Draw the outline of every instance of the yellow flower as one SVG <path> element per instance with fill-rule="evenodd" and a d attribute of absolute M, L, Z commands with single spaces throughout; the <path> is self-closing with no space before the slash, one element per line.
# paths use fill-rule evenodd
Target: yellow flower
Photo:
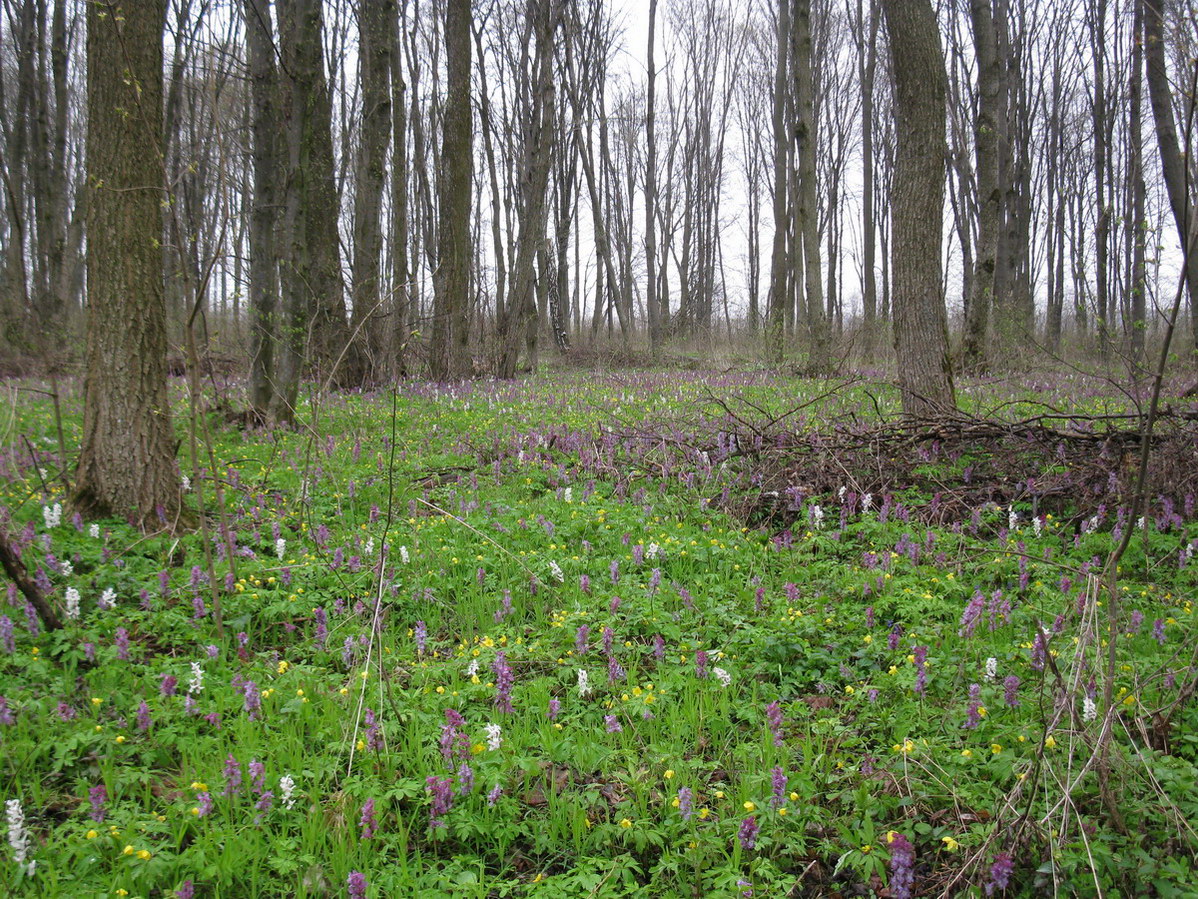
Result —
<path fill-rule="evenodd" d="M 908 739 L 901 744 L 895 744 L 892 751 L 908 754 L 914 751 L 915 745 L 913 741 Z"/>
<path fill-rule="evenodd" d="M 867 646 L 872 643 L 873 639 L 872 635 L 868 634 L 864 636 L 863 641 Z"/>
<path fill-rule="evenodd" d="M 95 839 L 98 835 L 97 831 L 93 830 L 89 830 L 86 834 L 86 839 L 91 840 Z"/>
<path fill-rule="evenodd" d="M 117 896 L 123 897 L 128 895 L 128 891 L 123 888 L 118 888 L 115 892 Z"/>
<path fill-rule="evenodd" d="M 675 772 L 671 769 L 667 769 L 664 773 L 664 777 L 667 779 L 671 779 L 675 776 Z"/>
<path fill-rule="evenodd" d="M 364 751 L 366 748 L 366 741 L 363 739 L 359 739 L 356 744 L 356 749 L 359 751 Z"/>
<path fill-rule="evenodd" d="M 126 742 L 126 737 L 123 735 L 119 735 L 115 738 L 115 742 L 119 744 Z"/>
<path fill-rule="evenodd" d="M 993 754 L 997 754 L 1001 752 L 1003 748 L 1000 744 L 992 743 L 990 747 Z"/>
<path fill-rule="evenodd" d="M 751 801 L 745 801 L 743 804 L 743 808 L 748 812 L 753 812 L 756 808 L 755 804 Z"/>
<path fill-rule="evenodd" d="M 784 816 L 788 814 L 788 809 L 784 807 L 780 807 L 778 811 L 779 816 Z"/>
<path fill-rule="evenodd" d="M 897 672 L 897 666 L 891 665 L 888 669 L 888 674 L 894 676 Z"/>
<path fill-rule="evenodd" d="M 1055 739 L 1051 734 L 1045 740 L 1045 747 L 1049 749 L 1053 749 L 1057 745 Z"/>
<path fill-rule="evenodd" d="M 619 826 L 625 829 L 631 828 L 632 824 L 631 820 L 627 818 L 624 818 L 619 821 Z"/>
<path fill-rule="evenodd" d="M 855 693 L 855 688 L 851 685 L 846 685 L 845 690 L 845 694 L 851 695 Z"/>
<path fill-rule="evenodd" d="M 971 758 L 973 753 L 971 749 L 966 748 L 961 751 L 961 756 L 967 758 Z"/>
<path fill-rule="evenodd" d="M 957 851 L 960 847 L 959 842 L 951 836 L 943 836 L 941 839 L 948 851 Z"/>
<path fill-rule="evenodd" d="M 872 845 L 868 844 L 863 844 L 860 851 L 864 854 L 869 854 L 873 849 Z"/>
<path fill-rule="evenodd" d="M 708 807 L 704 807 L 699 810 L 699 819 L 707 819 L 710 815 L 710 811 Z"/>
<path fill-rule="evenodd" d="M 94 706 L 100 706 L 104 701 L 104 699 L 100 697 L 92 697 L 91 702 Z"/>
<path fill-rule="evenodd" d="M 799 794 L 792 791 L 789 795 L 789 799 L 792 801 L 799 801 Z"/>
<path fill-rule="evenodd" d="M 288 669 L 291 665 L 285 660 L 280 660 L 277 665 L 277 673 L 280 675 L 284 674 Z"/>
<path fill-rule="evenodd" d="M 131 845 L 126 845 L 123 850 L 123 855 L 129 856 L 134 853 L 134 847 Z"/>
<path fill-rule="evenodd" d="M 143 849 L 137 852 L 136 854 L 138 858 L 144 861 L 150 859 L 152 854 L 149 850 Z"/>
<path fill-rule="evenodd" d="M 720 799 L 724 799 L 725 795 L 724 791 L 720 790 L 716 790 L 714 794 L 715 798 Z"/>

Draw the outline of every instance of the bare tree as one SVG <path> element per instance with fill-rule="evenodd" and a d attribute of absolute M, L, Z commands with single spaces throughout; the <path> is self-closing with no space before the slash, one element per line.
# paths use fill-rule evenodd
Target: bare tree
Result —
<path fill-rule="evenodd" d="M 894 282 L 894 337 L 904 414 L 920 416 L 955 407 L 952 365 L 948 345 L 941 270 L 945 151 L 945 72 L 936 19 L 929 0 L 883 0 L 882 7 L 888 32 L 895 93 L 895 126 L 898 137 L 892 202 L 894 219 L 891 253 Z"/>
<path fill-rule="evenodd" d="M 163 294 L 160 209 L 163 194 L 162 39 L 165 15 L 165 0 L 149 0 L 132 16 L 121 15 L 114 0 L 96 1 L 87 7 L 88 182 L 92 189 L 87 230 L 88 302 L 87 370 L 82 444 L 71 502 L 85 518 L 128 514 L 140 524 L 171 524 L 180 510 L 180 486 L 166 385 L 166 314 Z"/>

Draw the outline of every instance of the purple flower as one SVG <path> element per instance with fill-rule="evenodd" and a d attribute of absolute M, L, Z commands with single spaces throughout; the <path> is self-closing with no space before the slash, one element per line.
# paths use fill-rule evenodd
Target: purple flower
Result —
<path fill-rule="evenodd" d="M 163 696 L 174 696 L 177 690 L 178 682 L 176 677 L 170 674 L 167 674 L 162 677 L 160 684 L 160 694 Z"/>
<path fill-rule="evenodd" d="M 779 808 L 786 803 L 786 790 L 788 778 L 781 766 L 775 766 L 772 770 L 772 779 L 771 783 L 772 789 L 770 804 L 772 808 Z"/>
<path fill-rule="evenodd" d="M 503 792 L 502 787 L 497 783 L 487 794 L 487 802 L 489 807 L 493 807 Z"/>
<path fill-rule="evenodd" d="M 254 808 L 260 813 L 254 819 L 254 824 L 260 824 L 265 818 L 273 806 L 274 792 L 269 790 L 264 790 Z"/>
<path fill-rule="evenodd" d="M 772 736 L 774 746 L 780 748 L 784 746 L 783 729 L 783 715 L 779 703 L 775 701 L 768 704 L 765 710 L 767 726 Z"/>
<path fill-rule="evenodd" d="M 963 637 L 972 637 L 982 617 L 986 604 L 986 599 L 983 593 L 978 589 L 974 594 L 961 616 L 959 635 Z"/>
<path fill-rule="evenodd" d="M 501 604 L 494 614 L 494 619 L 497 623 L 502 621 L 513 612 L 511 592 L 505 589 L 502 597 Z M 479 568 L 481 586 L 481 574 L 483 569 Z"/>
<path fill-rule="evenodd" d="M 609 684 L 623 680 L 626 676 L 626 672 L 619 663 L 614 655 L 608 655 L 608 670 Z"/>
<path fill-rule="evenodd" d="M 11 619 L 6 615 L 0 615 L 0 645 L 2 645 L 6 653 L 11 654 L 15 653 L 14 625 Z"/>
<path fill-rule="evenodd" d="M 620 575 L 619 570 L 619 564 L 618 560 L 613 559 L 610 564 L 609 568 L 611 581 L 613 585 L 618 584 Z"/>
<path fill-rule="evenodd" d="M 892 627 L 892 628 L 888 635 L 888 649 L 893 651 L 898 649 L 901 639 L 903 631 L 901 626 L 897 624 Z"/>
<path fill-rule="evenodd" d="M 623 729 L 616 715 L 604 715 L 605 727 L 607 733 L 619 733 L 623 731 Z"/>
<path fill-rule="evenodd" d="M 429 776 L 426 780 L 426 791 L 431 797 L 430 814 L 430 830 L 445 826 L 444 821 L 440 818 L 451 810 L 453 799 L 453 780 L 449 777 Z"/>
<path fill-rule="evenodd" d="M 368 749 L 372 751 L 378 751 L 382 749 L 383 743 L 382 739 L 381 728 L 372 709 L 367 708 L 364 713 L 364 721 L 366 728 L 364 736 Z"/>
<path fill-rule="evenodd" d="M 579 583 L 580 591 L 585 594 L 589 595 L 591 589 L 589 576 L 583 573 L 580 577 Z"/>
<path fill-rule="evenodd" d="M 105 804 L 108 798 L 106 787 L 102 784 L 90 788 L 89 793 L 89 798 L 91 806 L 90 819 L 97 823 L 101 823 L 105 820 L 106 814 Z"/>
<path fill-rule="evenodd" d="M 1004 679 L 1004 699 L 1007 706 L 1011 708 L 1015 708 L 1019 706 L 1018 692 L 1020 684 L 1020 680 L 1016 675 L 1011 675 Z"/>
<path fill-rule="evenodd" d="M 560 712 L 560 701 L 555 698 L 550 698 L 548 705 L 548 712 L 547 712 L 549 720 L 555 720 L 558 716 Z"/>
<path fill-rule="evenodd" d="M 129 654 L 129 634 L 126 628 L 122 627 L 118 627 L 115 632 L 114 642 L 117 652 L 117 657 L 119 660 L 128 661 L 130 657 Z"/>
<path fill-rule="evenodd" d="M 69 721 L 74 719 L 77 715 L 76 709 L 65 701 L 60 701 L 57 705 L 56 712 L 61 721 Z"/>
<path fill-rule="evenodd" d="M 985 887 L 985 895 L 989 896 L 998 891 L 1005 891 L 1009 883 L 1009 879 L 1014 869 L 1014 862 L 1011 854 L 1001 852 L 996 855 L 990 870 L 990 881 Z"/>
<path fill-rule="evenodd" d="M 210 814 L 214 808 L 214 804 L 210 793 L 206 791 L 199 793 L 197 797 L 198 804 L 196 811 L 197 817 L 204 817 Z"/>
<path fill-rule="evenodd" d="M 375 814 L 375 803 L 373 798 L 368 798 L 362 807 L 360 818 L 361 833 L 360 838 L 364 840 L 371 839 L 374 835 L 378 826 Z"/>
<path fill-rule="evenodd" d="M 495 675 L 497 692 L 494 705 L 505 713 L 511 713 L 513 709 L 511 698 L 511 692 L 514 681 L 514 677 L 510 667 L 507 663 L 505 653 L 501 651 L 497 653 L 491 668 Z"/>
<path fill-rule="evenodd" d="M 368 886 L 367 880 L 364 874 L 358 871 L 352 871 L 347 878 L 347 883 L 348 899 L 365 899 Z"/>
<path fill-rule="evenodd" d="M 683 820 L 688 820 L 693 812 L 693 791 L 688 787 L 683 786 L 679 790 L 677 796 L 679 813 Z"/>
<path fill-rule="evenodd" d="M 463 759 L 460 764 L 457 771 L 458 787 L 458 795 L 468 795 L 473 789 L 475 777 L 473 770 L 467 761 Z"/>
<path fill-rule="evenodd" d="M 250 776 L 252 789 L 257 793 L 261 794 L 265 788 L 265 765 L 261 762 L 255 759 L 251 759 L 248 767 Z"/>
<path fill-rule="evenodd" d="M 251 720 L 257 720 L 260 716 L 261 704 L 261 695 L 258 685 L 253 681 L 246 681 L 242 687 L 244 698 L 244 709 Z"/>
<path fill-rule="evenodd" d="M 654 648 L 653 652 L 655 659 L 659 662 L 664 661 L 665 651 L 665 640 L 661 634 L 656 634 L 654 638 Z"/>
<path fill-rule="evenodd" d="M 423 656 L 425 652 L 427 643 L 427 629 L 424 621 L 420 620 L 416 622 L 414 629 L 414 636 L 418 655 Z"/>
<path fill-rule="evenodd" d="M 969 729 L 975 728 L 981 723 L 980 707 L 981 709 L 980 692 L 980 684 L 974 683 L 969 686 L 969 703 L 967 715 L 967 720 L 962 727 Z"/>
<path fill-rule="evenodd" d="M 176 899 L 194 899 L 194 887 L 193 883 L 190 879 L 183 882 L 179 889 L 175 891 L 175 895 Z"/>
<path fill-rule="evenodd" d="M 242 773 L 240 764 L 233 754 L 228 754 L 223 771 L 223 775 L 225 780 L 225 787 L 222 795 L 230 796 L 235 795 L 240 793 L 242 785 Z"/>
<path fill-rule="evenodd" d="M 612 628 L 608 626 L 603 628 L 602 639 L 603 651 L 609 655 L 611 654 L 614 641 L 614 632 Z"/>
<path fill-rule="evenodd" d="M 136 715 L 136 724 L 139 731 L 146 732 L 150 730 L 153 724 L 150 710 L 147 702 L 143 699 L 138 708 Z"/>
<path fill-rule="evenodd" d="M 1154 620 L 1153 635 L 1159 644 L 1164 645 L 1166 641 L 1165 626 L 1165 619 L 1158 618 Z"/>
<path fill-rule="evenodd" d="M 328 634 L 327 619 L 327 614 L 323 607 L 318 607 L 314 610 L 315 630 L 314 637 L 319 649 L 324 650 L 326 643 Z"/>
<path fill-rule="evenodd" d="M 759 831 L 759 827 L 755 816 L 750 815 L 741 822 L 738 833 L 738 839 L 741 845 L 744 850 L 750 850 L 754 849 Z"/>
<path fill-rule="evenodd" d="M 706 651 L 701 649 L 696 651 L 695 656 L 695 670 L 697 678 L 703 678 L 707 677 L 708 655 Z"/>
<path fill-rule="evenodd" d="M 895 832 L 889 836 L 889 846 L 891 875 L 889 884 L 890 894 L 894 899 L 911 899 L 914 880 L 914 859 L 915 855 L 913 846 L 903 834 Z"/>
<path fill-rule="evenodd" d="M 577 629 L 575 637 L 575 651 L 577 655 L 581 656 L 586 654 L 587 648 L 587 643 L 589 635 L 589 627 L 584 624 Z"/>
<path fill-rule="evenodd" d="M 618 611 L 621 603 L 621 598 L 618 596 L 613 596 L 609 603 L 609 613 L 613 615 Z"/>
<path fill-rule="evenodd" d="M 1046 664 L 1047 650 L 1046 641 L 1042 632 L 1037 627 L 1037 632 L 1033 642 L 1031 653 L 1031 667 L 1035 670 L 1042 670 Z"/>
<path fill-rule="evenodd" d="M 455 753 L 464 759 L 468 754 L 469 737 L 464 733 L 465 721 L 461 714 L 454 709 L 450 708 L 445 710 L 446 723 L 442 726 L 441 735 L 439 742 L 442 755 L 448 769 L 453 770 L 453 758 Z"/>

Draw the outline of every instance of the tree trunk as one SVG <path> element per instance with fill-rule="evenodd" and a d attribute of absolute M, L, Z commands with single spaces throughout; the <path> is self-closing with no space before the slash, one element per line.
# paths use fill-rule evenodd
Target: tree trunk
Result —
<path fill-rule="evenodd" d="M 894 284 L 893 312 L 896 355 L 903 409 L 906 416 L 923 416 L 955 408 L 952 366 L 949 352 L 941 270 L 945 151 L 945 106 L 946 78 L 936 19 L 929 0 L 882 0 L 888 34 L 895 90 L 894 109 L 897 142 L 892 200 L 893 224 L 891 255 Z"/>
<path fill-rule="evenodd" d="M 278 165 L 278 117 L 277 108 L 278 82 L 273 50 L 274 38 L 270 5 L 262 0 L 244 0 L 243 7 L 246 29 L 250 91 L 251 166 L 253 171 L 253 197 L 249 228 L 250 382 L 250 405 L 257 420 L 291 422 L 293 415 L 295 385 L 281 383 L 277 369 L 281 325 L 278 286 L 278 259 L 275 241 Z"/>
<path fill-rule="evenodd" d="M 767 361 L 775 365 L 782 363 L 784 344 L 784 332 L 788 299 L 788 278 L 787 251 L 789 224 L 788 202 L 789 182 L 788 176 L 789 136 L 786 119 L 786 106 L 789 35 L 790 31 L 790 0 L 779 0 L 776 41 L 777 49 L 772 116 L 774 144 L 774 183 L 773 206 L 774 230 L 771 259 L 771 273 L 768 303 L 766 337 Z"/>
<path fill-rule="evenodd" d="M 654 59 L 656 22 L 658 0 L 649 0 L 649 14 L 647 52 L 646 146 L 645 175 L 645 243 L 646 265 L 646 308 L 651 354 L 655 359 L 660 349 L 661 337 L 661 327 L 657 296 L 657 245 L 655 224 L 657 181 L 656 136 L 656 72 Z"/>
<path fill-rule="evenodd" d="M 463 378 L 471 373 L 468 337 L 469 294 L 471 281 L 472 254 L 470 226 L 473 170 L 472 119 L 470 92 L 472 15 L 470 0 L 447 0 L 445 34 L 447 61 L 447 93 L 443 115 L 441 165 L 439 169 L 439 236 L 437 250 L 437 269 L 434 275 L 434 317 L 430 362 L 433 379 L 454 380 Z"/>
<path fill-rule="evenodd" d="M 1002 216 L 1002 193 L 999 185 L 998 156 L 1001 75 L 990 0 L 971 0 L 970 9 L 978 76 L 977 113 L 974 122 L 978 215 L 976 252 L 968 302 L 963 349 L 963 364 L 968 371 L 985 368 L 987 333 L 990 309 L 994 302 L 999 229 Z"/>
<path fill-rule="evenodd" d="M 1198 350 L 1198 249 L 1190 238 L 1193 227 L 1193 205 L 1187 191 L 1186 158 L 1180 150 L 1173 115 L 1171 94 L 1166 67 L 1163 28 L 1164 6 L 1166 0 L 1144 0 L 1144 28 L 1147 80 L 1163 174 L 1180 245 L 1185 256 L 1184 269 L 1194 341 L 1194 349 Z"/>
<path fill-rule="evenodd" d="M 794 41 L 792 62 L 795 87 L 795 156 L 797 164 L 798 185 L 795 232 L 794 239 L 802 244 L 804 278 L 803 291 L 803 308 L 807 330 L 808 368 L 811 372 L 821 372 L 827 368 L 827 317 L 825 313 L 820 251 L 816 154 L 818 149 L 815 116 L 815 93 L 812 66 L 811 0 L 793 0 L 792 23 Z"/>
<path fill-rule="evenodd" d="M 362 108 L 357 155 L 355 162 L 353 236 L 352 302 L 353 306 L 351 324 L 366 376 L 373 381 L 390 369 L 384 358 L 387 349 L 383 284 L 381 275 L 382 235 L 382 203 L 387 153 L 391 130 L 392 98 L 388 81 L 392 69 L 390 32 L 395 15 L 395 0 L 359 0 L 357 14 L 359 29 L 359 62 Z"/>
<path fill-rule="evenodd" d="M 135 15 L 121 15 L 116 0 L 87 4 L 87 86 L 88 132 L 87 182 L 91 189 L 87 233 L 88 305 L 87 354 L 83 439 L 71 505 L 86 518 L 128 515 L 139 524 L 174 525 L 182 507 L 166 378 L 166 317 L 163 286 L 161 211 L 164 185 L 162 94 L 162 41 L 166 0 L 146 0 Z"/>

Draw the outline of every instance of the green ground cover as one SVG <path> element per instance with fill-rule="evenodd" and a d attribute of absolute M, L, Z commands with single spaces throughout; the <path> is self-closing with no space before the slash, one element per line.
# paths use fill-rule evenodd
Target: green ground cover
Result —
<path fill-rule="evenodd" d="M 818 456 L 819 478 L 794 451 L 796 435 L 864 433 L 896 403 L 884 385 L 784 381 L 758 374 L 592 373 L 305 400 L 300 430 L 239 431 L 218 410 L 242 404 L 233 386 L 207 396 L 216 472 L 188 462 L 184 397 L 175 410 L 191 506 L 223 497 L 224 519 L 212 514 L 207 558 L 202 532 L 140 534 L 122 522 L 74 523 L 60 508 L 54 412 L 44 395 L 13 391 L 0 477 L 9 533 L 68 626 L 46 634 L 11 586 L 0 616 L 0 794 L 9 817 L 0 893 L 16 896 L 597 896 L 1036 895 L 1194 895 L 1198 783 L 1194 705 L 1195 498 L 1183 478 L 1155 483 L 1143 523 L 1129 521 L 1127 458 L 1097 448 L 1086 472 L 1065 455 L 1027 458 L 1031 480 L 1015 489 L 985 449 L 927 441 Z M 973 410 L 1021 418 L 1052 408 L 1081 416 L 1125 413 L 1128 399 L 1075 378 L 969 386 L 961 393 Z M 1095 578 L 1123 529 L 1139 524 L 1116 583 L 1118 610 Z M 77 389 L 62 403 L 65 445 L 76 446 L 81 413 Z M 869 455 L 911 477 L 870 480 Z"/>

